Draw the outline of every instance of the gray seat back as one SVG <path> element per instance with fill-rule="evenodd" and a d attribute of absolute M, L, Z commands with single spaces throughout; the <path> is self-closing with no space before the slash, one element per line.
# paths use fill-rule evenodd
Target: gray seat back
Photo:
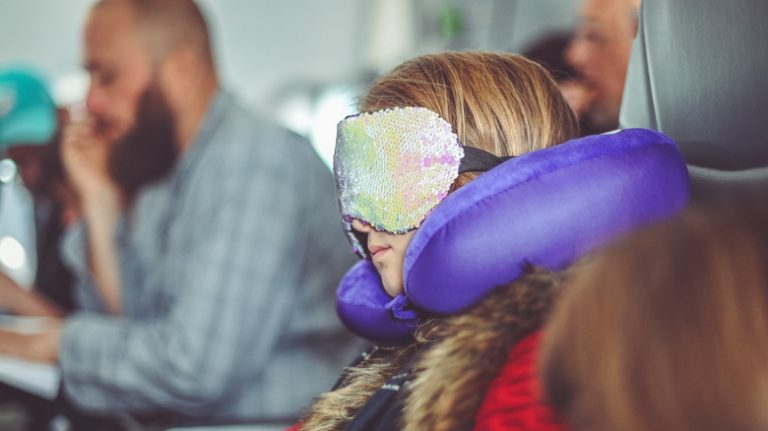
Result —
<path fill-rule="evenodd" d="M 677 141 L 689 165 L 694 199 L 699 201 L 768 191 L 768 0 L 643 0 L 638 32 L 630 62 L 620 117 L 621 127 L 643 127 L 661 131 Z"/>

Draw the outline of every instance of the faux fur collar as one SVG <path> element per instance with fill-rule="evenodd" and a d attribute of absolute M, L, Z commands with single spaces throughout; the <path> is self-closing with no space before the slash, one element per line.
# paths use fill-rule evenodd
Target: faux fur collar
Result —
<path fill-rule="evenodd" d="M 540 327 L 551 305 L 559 276 L 538 270 L 517 282 L 498 289 L 467 312 L 450 318 L 436 328 L 436 340 L 418 359 L 411 384 L 407 388 L 402 422 L 404 430 L 470 430 L 490 382 L 498 375 L 505 362 L 509 352 L 516 343 L 533 331 Z"/>
<path fill-rule="evenodd" d="M 540 270 L 534 270 L 515 282 L 501 287 L 467 311 L 458 315 L 434 319 L 422 325 L 417 332 L 415 343 L 396 349 L 378 349 L 358 365 L 347 370 L 338 389 L 320 396 L 302 421 L 302 430 L 326 431 L 343 429 L 379 388 L 408 363 L 414 363 L 409 381 L 403 389 L 403 408 L 400 428 L 407 431 L 435 430 L 440 431 L 470 430 L 490 382 L 498 375 L 512 347 L 524 337 L 541 326 L 562 280 L 562 275 Z"/>

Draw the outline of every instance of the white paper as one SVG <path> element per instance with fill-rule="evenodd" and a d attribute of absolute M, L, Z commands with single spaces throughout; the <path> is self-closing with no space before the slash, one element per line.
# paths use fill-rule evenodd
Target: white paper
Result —
<path fill-rule="evenodd" d="M 60 372 L 57 366 L 33 362 L 4 355 L 0 355 L 0 381 L 45 399 L 54 400 L 58 393 L 60 382 Z M 28 334 L 41 331 L 45 326 L 47 322 L 46 318 L 19 317 L 0 315 L 0 328 Z"/>
<path fill-rule="evenodd" d="M 57 397 L 60 381 L 60 373 L 57 367 L 52 365 L 36 363 L 3 355 L 0 355 L 0 381 L 45 399 L 53 400 Z"/>

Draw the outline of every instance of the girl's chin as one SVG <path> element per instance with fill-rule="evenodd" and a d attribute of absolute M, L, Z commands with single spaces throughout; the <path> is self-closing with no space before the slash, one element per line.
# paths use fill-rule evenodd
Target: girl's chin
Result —
<path fill-rule="evenodd" d="M 403 290 L 402 285 L 399 286 L 388 283 L 383 283 L 385 292 L 390 296 L 394 298 L 398 295 L 403 292 Z"/>

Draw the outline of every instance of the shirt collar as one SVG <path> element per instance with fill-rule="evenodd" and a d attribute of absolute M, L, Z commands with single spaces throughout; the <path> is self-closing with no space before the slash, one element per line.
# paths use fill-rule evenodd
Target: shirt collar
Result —
<path fill-rule="evenodd" d="M 225 90 L 217 89 L 215 94 L 210 103 L 202 122 L 201 126 L 187 150 L 181 155 L 175 170 L 176 172 L 174 176 L 178 177 L 183 175 L 204 154 L 206 149 L 211 143 L 216 132 L 220 126 L 228 116 L 233 104 L 233 96 Z"/>

